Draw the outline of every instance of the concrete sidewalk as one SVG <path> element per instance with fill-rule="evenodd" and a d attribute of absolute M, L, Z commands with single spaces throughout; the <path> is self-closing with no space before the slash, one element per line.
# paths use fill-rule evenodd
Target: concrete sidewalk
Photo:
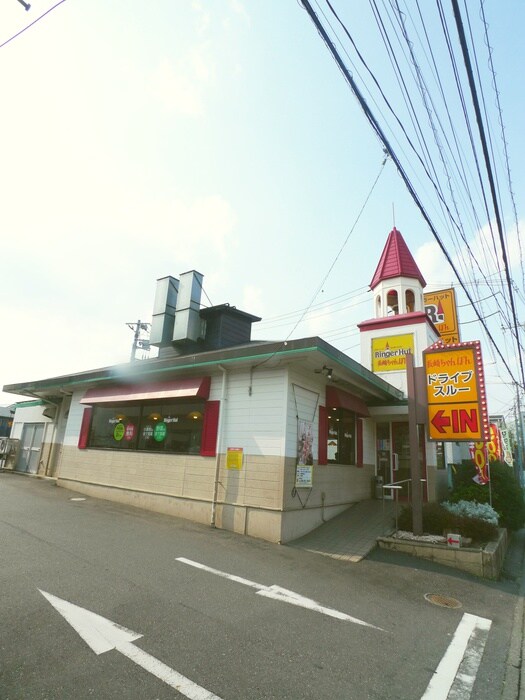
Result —
<path fill-rule="evenodd" d="M 505 676 L 505 686 L 500 700 L 525 700 L 525 603 L 524 599 L 525 593 L 525 571 L 523 566 L 525 561 L 525 528 L 511 534 L 509 547 L 505 561 L 503 573 L 506 577 L 521 582 L 515 612 Z"/>
<path fill-rule="evenodd" d="M 374 548 L 378 537 L 389 534 L 395 529 L 395 504 L 389 500 L 368 500 L 354 504 L 347 510 L 306 535 L 286 544 L 288 546 L 350 562 L 359 562 Z"/>

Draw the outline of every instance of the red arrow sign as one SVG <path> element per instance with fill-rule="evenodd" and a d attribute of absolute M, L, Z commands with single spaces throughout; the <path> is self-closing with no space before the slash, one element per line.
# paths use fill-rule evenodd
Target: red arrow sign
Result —
<path fill-rule="evenodd" d="M 440 409 L 436 413 L 432 418 L 431 422 L 438 432 L 443 433 L 445 432 L 445 427 L 449 427 L 451 422 L 450 417 L 444 416 L 444 410 Z"/>
<path fill-rule="evenodd" d="M 447 540 L 448 544 L 459 544 L 459 540 L 451 537 L 450 536 Z"/>

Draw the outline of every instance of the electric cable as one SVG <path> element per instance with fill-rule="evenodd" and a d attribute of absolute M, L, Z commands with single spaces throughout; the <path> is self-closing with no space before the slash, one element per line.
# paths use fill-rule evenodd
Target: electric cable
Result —
<path fill-rule="evenodd" d="M 503 235 L 503 230 L 500 213 L 495 188 L 495 184 L 486 141 L 484 126 L 482 121 L 477 93 L 473 78 L 472 69 L 464 32 L 463 24 L 457 0 L 452 0 L 452 5 L 462 51 L 464 59 L 478 126 L 490 187 L 500 242 L 504 266 L 509 292 L 509 296 L 515 328 L 515 337 L 517 342 L 518 356 L 522 380 L 522 386 L 525 386 L 525 372 L 518 334 L 518 321 L 510 275 L 506 247 Z"/>
<path fill-rule="evenodd" d="M 308 0 L 301 0 L 302 4 L 342 73 L 350 86 L 366 117 L 380 141 L 394 162 L 403 181 L 420 212 L 430 229 L 441 250 L 461 284 L 462 280 L 436 229 L 418 196 L 403 167 L 380 126 L 363 97 L 351 74 L 346 67 L 340 56 L 310 4 Z M 488 337 L 496 349 L 510 376 L 515 378 L 505 358 L 501 353 L 488 327 L 482 318 L 467 288 L 462 285 L 463 291 L 471 302 L 474 310 L 483 326 Z"/>
<path fill-rule="evenodd" d="M 52 11 L 67 0 L 59 0 L 55 5 L 50 8 L 32 22 L 2 43 L 0 45 L 0 49 L 2 48 L 19 36 L 33 26 L 47 15 Z"/>

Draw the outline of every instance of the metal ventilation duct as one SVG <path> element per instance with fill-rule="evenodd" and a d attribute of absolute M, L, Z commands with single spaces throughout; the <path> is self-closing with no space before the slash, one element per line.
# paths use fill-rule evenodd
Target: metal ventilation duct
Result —
<path fill-rule="evenodd" d="M 150 337 L 150 343 L 160 347 L 171 344 L 172 340 L 175 319 L 175 315 L 179 285 L 179 280 L 171 276 L 167 276 L 157 280 L 157 284 L 154 304 Z"/>
<path fill-rule="evenodd" d="M 179 291 L 176 306 L 175 320 L 172 339 L 174 343 L 182 343 L 186 341 L 197 341 L 202 335 L 202 322 L 199 313 L 202 287 L 203 275 L 195 270 L 191 270 L 180 275 L 180 280 Z"/>

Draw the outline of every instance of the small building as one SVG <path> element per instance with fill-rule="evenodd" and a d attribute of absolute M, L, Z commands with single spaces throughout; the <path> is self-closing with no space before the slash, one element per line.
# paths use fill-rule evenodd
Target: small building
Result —
<path fill-rule="evenodd" d="M 409 351 L 421 365 L 421 352 L 439 337 L 423 306 L 423 279 L 399 231 L 392 230 L 371 283 L 376 317 L 359 324 L 362 351 L 360 364 L 317 336 L 280 342 L 251 340 L 252 325 L 261 319 L 227 304 L 201 309 L 202 275 L 195 271 L 157 281 L 150 342 L 160 348 L 157 358 L 4 387 L 6 391 L 34 398 L 17 406 L 12 435 L 22 439 L 18 469 L 55 477 L 59 485 L 87 494 L 170 514 L 275 542 L 286 542 L 301 536 L 355 503 L 376 494 L 375 481 L 408 483 L 408 412 L 403 359 Z M 426 483 L 425 497 L 434 500 L 446 489 L 446 471 L 439 473 L 436 449 L 420 430 L 420 463 Z M 26 446 L 40 443 L 37 459 Z"/>
<path fill-rule="evenodd" d="M 4 407 L 0 407 L 0 437 L 8 437 L 11 431 L 15 410 L 14 406 L 6 406 Z"/>

